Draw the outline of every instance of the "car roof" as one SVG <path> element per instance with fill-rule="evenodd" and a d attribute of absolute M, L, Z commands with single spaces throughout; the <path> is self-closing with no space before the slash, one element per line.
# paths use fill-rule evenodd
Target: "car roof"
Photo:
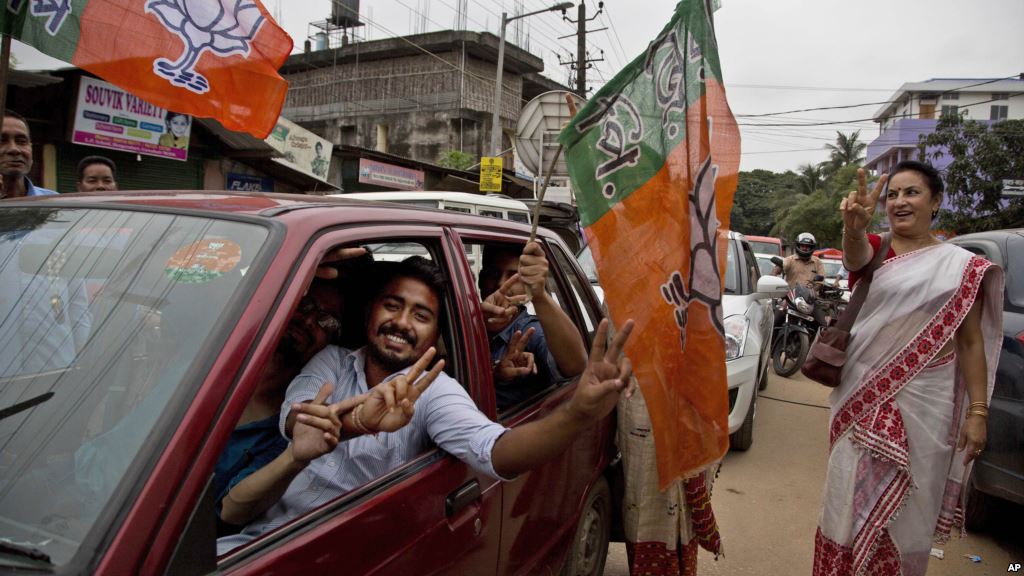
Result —
<path fill-rule="evenodd" d="M 423 223 L 449 226 L 470 225 L 476 227 L 494 228 L 528 233 L 532 229 L 529 225 L 509 220 L 391 202 L 375 201 L 312 195 L 222 191 L 121 191 L 115 192 L 74 193 L 6 199 L 0 203 L 0 208 L 20 206 L 57 206 L 79 208 L 103 208 L 172 210 L 213 217 L 237 215 L 276 220 L 298 228 L 304 226 L 317 227 L 337 221 L 337 208 L 347 207 L 346 215 L 353 221 L 365 220 L 380 223 Z M 540 227 L 537 234 L 548 238 L 557 237 L 555 232 Z"/>
<path fill-rule="evenodd" d="M 972 233 L 954 237 L 949 240 L 955 243 L 962 240 L 985 240 L 998 241 L 1012 235 L 1020 236 L 1024 236 L 1024 228 L 1017 228 L 1015 229 L 996 230 Z"/>

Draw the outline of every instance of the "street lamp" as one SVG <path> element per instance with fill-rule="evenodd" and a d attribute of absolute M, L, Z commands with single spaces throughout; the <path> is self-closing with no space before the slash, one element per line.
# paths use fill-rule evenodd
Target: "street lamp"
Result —
<path fill-rule="evenodd" d="M 502 95 L 502 84 L 505 35 L 508 22 L 518 19 L 550 11 L 567 10 L 575 5 L 571 2 L 562 2 L 550 7 L 539 10 L 510 17 L 503 11 L 502 18 L 497 63 L 497 69 L 495 89 L 494 108 L 492 118 L 492 126 L 491 143 L 492 155 L 496 157 L 500 155 L 501 149 L 500 111 Z"/>

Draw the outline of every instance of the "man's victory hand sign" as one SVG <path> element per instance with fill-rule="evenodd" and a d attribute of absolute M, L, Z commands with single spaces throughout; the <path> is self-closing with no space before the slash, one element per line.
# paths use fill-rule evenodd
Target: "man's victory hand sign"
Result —
<path fill-rule="evenodd" d="M 865 232 L 870 224 L 880 196 L 885 187 L 888 180 L 888 174 L 883 174 L 876 183 L 872 191 L 868 193 L 866 175 L 863 169 L 858 169 L 858 190 L 850 192 L 848 196 L 842 199 L 840 207 L 845 230 L 859 234 Z"/>

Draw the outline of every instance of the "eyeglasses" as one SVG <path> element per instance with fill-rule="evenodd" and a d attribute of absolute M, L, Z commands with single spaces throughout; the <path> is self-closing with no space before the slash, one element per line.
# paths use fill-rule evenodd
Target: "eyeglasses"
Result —
<path fill-rule="evenodd" d="M 314 299 L 307 295 L 300 302 L 297 311 L 303 315 L 307 315 L 316 312 L 316 321 L 319 326 L 326 331 L 331 332 L 336 332 L 340 330 L 341 324 L 340 320 L 333 314 L 321 308 Z"/>

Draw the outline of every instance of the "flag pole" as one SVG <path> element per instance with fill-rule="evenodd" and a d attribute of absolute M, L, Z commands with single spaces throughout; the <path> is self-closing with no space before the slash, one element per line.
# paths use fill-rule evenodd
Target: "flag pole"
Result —
<path fill-rule="evenodd" d="M 540 209 L 554 169 L 558 161 L 563 150 L 563 145 L 560 143 L 553 158 L 549 165 L 543 186 L 536 200 L 532 217 L 532 227 L 529 242 L 535 241 L 537 231 L 539 222 Z M 570 93 L 565 93 L 565 99 L 568 105 L 570 113 L 570 119 L 574 117 L 577 111 L 575 103 Z"/>
<path fill-rule="evenodd" d="M 8 80 L 11 48 L 11 39 L 10 34 L 2 33 L 2 44 L 0 44 L 0 115 L 6 111 L 6 101 Z"/>

